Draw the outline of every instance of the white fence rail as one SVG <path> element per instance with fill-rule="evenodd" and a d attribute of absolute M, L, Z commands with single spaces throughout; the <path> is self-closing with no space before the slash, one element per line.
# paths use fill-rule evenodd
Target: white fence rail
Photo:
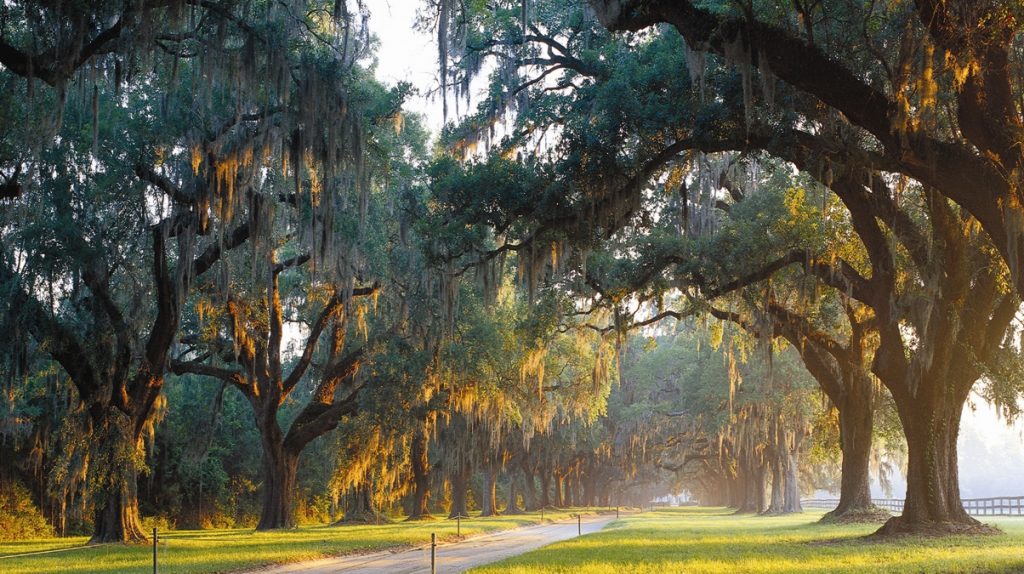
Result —
<path fill-rule="evenodd" d="M 968 499 L 962 499 L 963 505 L 968 514 L 979 516 L 1024 516 L 1024 496 L 1015 496 L 1013 497 L 999 497 Z M 814 508 L 832 510 L 838 505 L 839 499 L 805 499 L 800 502 L 804 508 Z M 874 505 L 894 513 L 899 513 L 903 512 L 904 499 L 871 499 Z"/>

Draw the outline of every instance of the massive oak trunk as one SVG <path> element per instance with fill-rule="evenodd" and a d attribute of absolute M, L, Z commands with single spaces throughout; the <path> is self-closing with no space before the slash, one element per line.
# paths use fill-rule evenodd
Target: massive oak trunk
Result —
<path fill-rule="evenodd" d="M 763 513 L 765 509 L 765 469 L 762 465 L 750 463 L 745 464 L 741 462 L 741 466 L 747 466 L 743 470 L 740 476 L 740 482 L 742 486 L 741 502 L 737 509 L 737 513 Z"/>
<path fill-rule="evenodd" d="M 874 408 L 871 393 L 871 382 L 864 374 L 863 380 L 848 386 L 848 392 L 845 400 L 836 404 L 838 412 L 842 457 L 840 499 L 836 508 L 824 516 L 823 520 L 847 521 L 865 519 L 877 519 L 885 514 L 872 504 L 870 489 L 869 464 L 873 437 Z"/>
<path fill-rule="evenodd" d="M 146 540 L 139 516 L 137 497 L 134 485 L 128 486 L 128 490 L 120 492 L 109 492 L 103 497 L 104 503 L 96 509 L 93 534 L 88 544 L 95 544 L 115 542 L 134 542 Z"/>
<path fill-rule="evenodd" d="M 262 495 L 263 501 L 260 519 L 256 529 L 263 530 L 286 528 L 293 528 L 297 525 L 294 514 L 294 497 L 298 459 L 298 453 L 293 453 L 285 448 L 281 430 L 275 419 L 259 418 L 257 422 L 260 432 L 263 449 L 263 478 Z"/>
<path fill-rule="evenodd" d="M 966 514 L 960 499 L 957 458 L 957 441 L 963 408 L 975 383 L 982 374 L 978 365 L 993 360 L 1020 302 L 1015 296 L 1000 294 L 1000 277 L 970 268 L 977 268 L 976 259 L 962 255 L 963 246 L 958 246 L 950 240 L 943 275 L 947 282 L 933 304 L 918 348 L 910 364 L 903 360 L 904 349 L 895 334 L 883 337 L 876 363 L 876 372 L 892 393 L 908 445 L 907 493 L 902 515 L 890 519 L 878 533 L 964 533 L 993 531 Z M 958 238 L 959 228 L 949 223 L 951 238 Z M 945 212 L 935 209 L 932 218 L 938 221 Z"/>
<path fill-rule="evenodd" d="M 509 496 L 508 503 L 504 512 L 505 514 L 514 515 L 523 513 L 523 509 L 519 506 L 518 499 L 519 493 L 517 487 L 517 480 L 514 472 L 509 472 Z"/>
<path fill-rule="evenodd" d="M 423 428 L 417 430 L 411 445 L 411 463 L 413 475 L 413 498 L 408 520 L 415 520 L 429 517 L 428 509 L 430 493 L 430 468 L 427 435 Z"/>
<path fill-rule="evenodd" d="M 795 513 L 802 512 L 802 508 L 800 498 L 799 477 L 798 476 L 801 441 L 798 436 L 787 450 L 784 468 L 784 494 L 783 513 Z"/>
<path fill-rule="evenodd" d="M 106 428 L 101 435 L 99 448 L 104 457 L 109 457 L 103 464 L 106 475 L 101 481 L 103 486 L 99 494 L 94 519 L 93 534 L 88 543 L 93 544 L 118 542 L 122 543 L 144 541 L 146 536 L 141 523 L 138 504 L 137 487 L 137 471 L 132 463 L 125 464 L 119 454 L 130 454 L 136 449 L 137 440 L 126 425 L 118 428 Z M 112 416 L 107 421 L 111 427 L 124 417 Z"/>
<path fill-rule="evenodd" d="M 525 486 L 523 495 L 524 499 L 525 511 L 532 511 L 537 510 L 539 504 L 537 491 L 536 480 L 532 470 L 523 464 L 522 468 L 523 472 L 523 482 Z"/>
<path fill-rule="evenodd" d="M 482 474 L 481 516 L 494 516 L 498 515 L 496 496 L 497 471 L 494 464 L 487 464 Z"/>
<path fill-rule="evenodd" d="M 550 497 L 552 483 L 551 478 L 551 474 L 542 470 L 540 477 L 541 487 L 541 498 L 540 503 L 542 508 L 546 508 L 552 505 Z"/>
<path fill-rule="evenodd" d="M 945 392 L 941 387 L 921 389 L 916 401 L 897 401 L 897 407 L 907 440 L 908 454 L 907 491 L 902 515 L 893 517 L 879 530 L 878 534 L 975 532 L 989 530 L 964 511 L 959 492 L 957 457 L 957 441 L 962 410 L 967 397 Z"/>
<path fill-rule="evenodd" d="M 108 411 L 105 416 L 94 415 L 94 439 L 97 443 L 94 447 L 95 458 L 92 462 L 104 475 L 97 480 L 98 488 L 93 529 L 89 544 L 138 542 L 146 540 L 139 513 L 137 487 L 137 470 L 133 462 L 140 434 L 134 430 L 142 426 L 133 424 L 129 418 L 119 411 Z"/>
<path fill-rule="evenodd" d="M 372 523 L 379 522 L 380 518 L 374 506 L 369 485 L 362 485 L 354 489 L 347 497 L 346 505 L 344 511 L 344 515 L 340 523 Z"/>
<path fill-rule="evenodd" d="M 771 482 L 770 499 L 768 507 L 765 512 L 767 514 L 780 514 L 784 512 L 785 502 L 785 482 L 786 478 L 784 468 L 784 463 L 782 459 L 785 455 L 780 452 L 776 452 L 772 457 L 771 462 Z"/>
<path fill-rule="evenodd" d="M 908 490 L 903 514 L 906 520 L 917 522 L 958 522 L 972 524 L 976 522 L 967 515 L 962 506 L 959 493 L 957 458 L 957 441 L 962 405 L 945 405 L 930 417 L 916 417 L 912 420 L 903 420 L 908 446 Z"/>
<path fill-rule="evenodd" d="M 598 500 L 598 496 L 597 481 L 596 477 L 587 474 L 582 479 L 582 506 L 597 506 Z"/>
<path fill-rule="evenodd" d="M 467 494 L 469 486 L 469 481 L 471 474 L 471 470 L 468 464 L 463 464 L 457 471 L 453 473 L 450 479 L 451 497 L 451 506 L 448 518 L 464 517 L 468 516 Z"/>

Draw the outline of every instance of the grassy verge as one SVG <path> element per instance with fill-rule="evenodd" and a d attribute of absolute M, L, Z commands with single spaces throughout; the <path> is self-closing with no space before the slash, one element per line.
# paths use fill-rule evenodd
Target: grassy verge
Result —
<path fill-rule="evenodd" d="M 985 520 L 1003 529 L 1004 535 L 963 538 L 908 538 L 885 542 L 867 542 L 862 538 L 877 528 L 869 525 L 818 525 L 819 512 L 777 517 L 732 516 L 728 510 L 700 508 L 663 509 L 625 517 L 599 533 L 552 545 L 531 553 L 473 570 L 471 574 L 615 574 L 782 573 L 789 572 L 868 573 L 1024 572 L 1024 518 L 994 518 Z"/>
<path fill-rule="evenodd" d="M 158 551 L 161 574 L 213 574 L 272 564 L 300 561 L 357 552 L 364 552 L 429 543 L 430 533 L 435 532 L 440 540 L 453 540 L 456 534 L 456 522 L 449 519 L 423 522 L 400 522 L 382 525 L 326 526 L 305 527 L 293 530 L 255 533 L 251 530 L 221 530 L 175 531 L 162 536 Z M 151 545 L 106 545 L 98 547 L 83 547 L 86 538 L 55 538 L 0 544 L 0 572 L 7 574 L 134 574 L 151 571 L 152 557 Z M 517 516 L 464 519 L 460 528 L 464 537 L 540 523 L 540 513 L 529 513 Z M 545 511 L 544 522 L 569 518 L 576 510 Z M 3 558 L 15 554 L 75 547 L 67 551 L 24 557 Z M 586 513 L 596 509 L 582 509 Z"/>

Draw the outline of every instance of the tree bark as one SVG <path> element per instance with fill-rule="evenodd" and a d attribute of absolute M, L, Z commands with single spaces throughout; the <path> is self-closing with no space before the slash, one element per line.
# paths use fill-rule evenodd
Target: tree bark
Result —
<path fill-rule="evenodd" d="M 93 439 L 99 441 L 95 453 L 96 459 L 92 462 L 105 474 L 100 481 L 99 501 L 94 516 L 94 530 L 88 544 L 109 543 L 113 542 L 124 543 L 145 541 L 147 537 L 142 527 L 139 511 L 137 485 L 137 470 L 134 463 L 134 452 L 140 436 L 141 425 L 137 425 L 119 411 L 110 408 L 105 416 L 93 416 L 94 426 L 97 431 Z"/>
<path fill-rule="evenodd" d="M 982 375 L 977 364 L 995 359 L 993 353 L 1001 344 L 1020 302 L 1016 296 L 999 294 L 999 277 L 984 274 L 974 282 L 968 269 L 973 260 L 959 255 L 957 250 L 948 247 L 947 265 L 943 271 L 948 282 L 935 300 L 921 348 L 917 350 L 912 363 L 900 362 L 905 350 L 895 337 L 883 339 L 876 356 L 876 373 L 891 391 L 908 445 L 907 493 L 902 515 L 890 519 L 876 534 L 882 535 L 911 533 L 940 534 L 992 533 L 996 530 L 981 524 L 965 512 L 960 498 L 957 453 L 957 441 L 963 408 L 975 383 Z M 956 238 L 960 232 L 955 222 L 948 224 L 949 238 Z M 935 209 L 932 218 L 939 221 L 944 212 Z"/>
<path fill-rule="evenodd" d="M 784 464 L 782 459 L 785 455 L 781 451 L 773 453 L 771 464 L 771 475 L 772 475 L 769 505 L 764 514 L 780 514 L 784 512 L 785 504 L 785 479 Z"/>
<path fill-rule="evenodd" d="M 885 513 L 873 505 L 871 499 L 869 469 L 871 446 L 873 438 L 873 422 L 874 408 L 871 395 L 871 382 L 864 373 L 863 380 L 847 386 L 848 392 L 846 400 L 836 405 L 838 411 L 842 457 L 840 499 L 836 509 L 826 514 L 822 520 L 827 521 L 854 521 L 862 519 L 877 519 Z"/>
<path fill-rule="evenodd" d="M 414 487 L 412 508 L 408 520 L 416 520 L 430 517 L 428 509 L 430 493 L 430 469 L 427 436 L 422 428 L 416 432 L 411 445 L 411 453 Z"/>
<path fill-rule="evenodd" d="M 517 487 L 517 480 L 514 472 L 509 472 L 509 499 L 504 513 L 510 515 L 523 514 L 523 509 L 519 506 L 518 499 L 519 493 Z"/>
<path fill-rule="evenodd" d="M 365 524 L 378 522 L 380 518 L 374 507 L 370 489 L 368 485 L 357 486 L 347 497 L 343 518 L 337 523 L 342 523 L 349 524 L 354 523 Z"/>
<path fill-rule="evenodd" d="M 745 482 L 743 477 L 739 474 L 726 476 L 724 480 L 725 489 L 724 494 L 724 498 L 727 502 L 726 506 L 739 509 L 744 505 L 745 487 Z"/>
<path fill-rule="evenodd" d="M 463 464 L 457 471 L 453 473 L 450 479 L 451 497 L 451 506 L 448 518 L 464 517 L 468 516 L 467 494 L 469 486 L 469 479 L 471 475 L 471 471 L 468 464 Z"/>
<path fill-rule="evenodd" d="M 759 514 L 764 512 L 765 508 L 765 471 L 763 466 L 755 464 L 749 464 L 741 476 L 742 494 L 742 502 L 737 509 L 737 513 L 752 513 Z"/>
<path fill-rule="evenodd" d="M 142 541 L 146 539 L 138 513 L 138 499 L 133 492 L 109 492 L 106 496 L 102 506 L 98 507 L 95 516 L 95 523 L 92 536 L 89 540 L 89 544 L 99 544 L 107 542 L 133 542 Z"/>
<path fill-rule="evenodd" d="M 538 495 L 535 477 L 531 469 L 526 468 L 524 464 L 522 468 L 523 472 L 523 478 L 525 487 L 523 496 L 525 508 L 526 511 L 533 511 L 538 509 Z"/>
<path fill-rule="evenodd" d="M 542 508 L 546 508 L 551 506 L 551 498 L 550 498 L 552 482 L 550 473 L 542 471 L 540 476 L 541 486 L 541 499 L 540 503 Z"/>
<path fill-rule="evenodd" d="M 482 474 L 482 501 L 481 516 L 498 516 L 496 496 L 496 482 L 497 474 L 492 464 L 487 464 Z"/>
<path fill-rule="evenodd" d="M 898 401 L 897 406 L 908 444 L 907 492 L 902 515 L 893 517 L 879 530 L 877 534 L 982 532 L 991 530 L 965 512 L 960 498 L 958 476 L 957 441 L 962 410 L 966 397 L 952 396 L 941 387 L 919 389 L 918 401 Z"/>
<path fill-rule="evenodd" d="M 583 492 L 582 497 L 582 506 L 597 506 L 598 495 L 596 478 L 588 474 L 582 478 L 582 488 Z"/>
<path fill-rule="evenodd" d="M 579 477 L 574 475 L 566 479 L 567 505 L 571 507 L 577 507 L 581 505 Z"/>
<path fill-rule="evenodd" d="M 112 485 L 116 490 L 107 493 L 103 505 L 97 508 L 95 515 L 94 532 L 88 544 L 140 542 L 147 539 L 142 527 L 139 512 L 135 480 L 129 480 L 121 484 Z"/>
<path fill-rule="evenodd" d="M 783 513 L 798 513 L 802 512 L 800 496 L 799 479 L 798 475 L 800 450 L 802 441 L 797 437 L 786 451 L 785 468 Z"/>
<path fill-rule="evenodd" d="M 260 531 L 296 527 L 297 523 L 294 514 L 294 498 L 298 460 L 298 454 L 291 452 L 284 447 L 281 429 L 274 420 L 267 422 L 262 422 L 260 430 L 263 447 L 263 469 L 264 479 L 262 496 L 263 500 L 260 520 L 255 530 Z"/>

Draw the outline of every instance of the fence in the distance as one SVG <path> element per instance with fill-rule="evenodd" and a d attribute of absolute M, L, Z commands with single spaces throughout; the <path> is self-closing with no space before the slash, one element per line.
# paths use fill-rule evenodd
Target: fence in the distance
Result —
<path fill-rule="evenodd" d="M 1024 516 L 1024 496 L 1016 496 L 1014 497 L 999 497 L 966 499 L 962 500 L 963 505 L 968 514 L 979 516 Z M 878 507 L 896 513 L 902 513 L 905 499 L 872 499 L 872 503 Z M 814 508 L 832 510 L 838 505 L 839 499 L 808 499 L 800 501 L 804 508 Z"/>

